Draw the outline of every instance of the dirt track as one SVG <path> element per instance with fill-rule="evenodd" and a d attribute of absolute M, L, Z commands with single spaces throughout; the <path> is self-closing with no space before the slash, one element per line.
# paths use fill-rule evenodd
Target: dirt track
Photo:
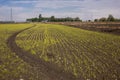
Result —
<path fill-rule="evenodd" d="M 15 41 L 16 36 L 20 33 L 31 28 L 36 26 L 35 24 L 34 26 L 21 30 L 15 33 L 8 38 L 7 43 L 8 47 L 14 52 L 16 53 L 16 55 L 27 63 L 34 67 L 38 67 L 37 68 L 39 67 L 40 71 L 49 77 L 49 80 L 84 80 L 81 78 L 76 78 L 75 76 L 68 72 L 63 72 L 65 71 L 54 64 L 49 62 L 46 62 L 36 56 L 29 53 L 30 52 L 25 51 L 18 46 L 17 45 Z"/>

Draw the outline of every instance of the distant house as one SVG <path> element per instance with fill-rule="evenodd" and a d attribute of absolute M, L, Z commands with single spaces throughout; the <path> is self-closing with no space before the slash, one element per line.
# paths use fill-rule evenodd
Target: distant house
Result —
<path fill-rule="evenodd" d="M 44 22 L 45 23 L 49 21 L 47 20 L 43 20 L 40 22 Z"/>

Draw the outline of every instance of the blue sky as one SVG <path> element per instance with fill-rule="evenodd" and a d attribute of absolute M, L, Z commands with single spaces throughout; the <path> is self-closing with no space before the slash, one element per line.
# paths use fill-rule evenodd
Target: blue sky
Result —
<path fill-rule="evenodd" d="M 106 17 L 110 14 L 117 18 L 120 18 L 120 13 L 119 15 L 120 9 L 120 0 L 0 0 L 0 21 L 3 20 L 3 21 L 8 20 L 10 20 L 10 10 L 12 7 L 13 13 L 13 20 L 18 21 L 25 21 L 26 19 L 27 18 L 38 17 L 39 14 L 42 14 L 42 16 L 49 17 L 53 15 L 56 17 L 79 17 L 84 20 L 93 19 L 102 17 Z"/>

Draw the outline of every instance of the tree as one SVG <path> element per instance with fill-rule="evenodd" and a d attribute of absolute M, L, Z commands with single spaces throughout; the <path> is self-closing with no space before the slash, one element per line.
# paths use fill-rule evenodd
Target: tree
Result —
<path fill-rule="evenodd" d="M 100 20 L 96 19 L 95 18 L 94 22 L 98 22 Z"/>
<path fill-rule="evenodd" d="M 32 22 L 32 19 L 26 19 L 27 22 Z"/>
<path fill-rule="evenodd" d="M 91 20 L 88 20 L 88 22 L 91 22 Z"/>
<path fill-rule="evenodd" d="M 100 22 L 104 22 L 108 20 L 104 17 L 103 17 L 99 19 Z"/>
<path fill-rule="evenodd" d="M 115 19 L 116 22 L 120 22 L 120 19 Z"/>
<path fill-rule="evenodd" d="M 40 15 L 39 13 L 39 19 L 43 18 L 42 17 L 41 13 Z"/>
<path fill-rule="evenodd" d="M 51 16 L 50 19 L 50 21 L 55 21 L 55 17 L 53 16 Z"/>
<path fill-rule="evenodd" d="M 34 22 L 38 22 L 38 18 L 32 18 L 31 21 Z"/>
<path fill-rule="evenodd" d="M 115 18 L 110 14 L 107 19 L 107 21 L 115 21 Z"/>
<path fill-rule="evenodd" d="M 76 16 L 75 21 L 80 21 L 79 17 L 77 17 Z"/>
<path fill-rule="evenodd" d="M 41 22 L 42 20 L 42 16 L 43 15 L 39 14 L 39 18 L 38 21 Z"/>

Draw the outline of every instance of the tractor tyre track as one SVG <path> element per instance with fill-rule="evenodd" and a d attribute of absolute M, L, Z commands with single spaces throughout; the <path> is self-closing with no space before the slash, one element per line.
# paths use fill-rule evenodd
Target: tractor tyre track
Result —
<path fill-rule="evenodd" d="M 35 24 L 34 26 L 21 30 L 17 32 L 10 36 L 7 40 L 7 44 L 8 46 L 11 50 L 11 51 L 15 52 L 16 55 L 24 61 L 33 67 L 36 67 L 38 69 L 47 76 L 48 76 L 50 80 L 83 80 L 83 78 L 76 78 L 75 76 L 68 72 L 66 72 L 61 68 L 60 68 L 54 64 L 49 62 L 46 62 L 43 60 L 34 55 L 33 55 L 29 52 L 28 51 L 24 51 L 23 49 L 18 46 L 17 45 L 15 41 L 17 35 L 22 32 L 31 28 L 35 27 L 36 25 Z"/>

